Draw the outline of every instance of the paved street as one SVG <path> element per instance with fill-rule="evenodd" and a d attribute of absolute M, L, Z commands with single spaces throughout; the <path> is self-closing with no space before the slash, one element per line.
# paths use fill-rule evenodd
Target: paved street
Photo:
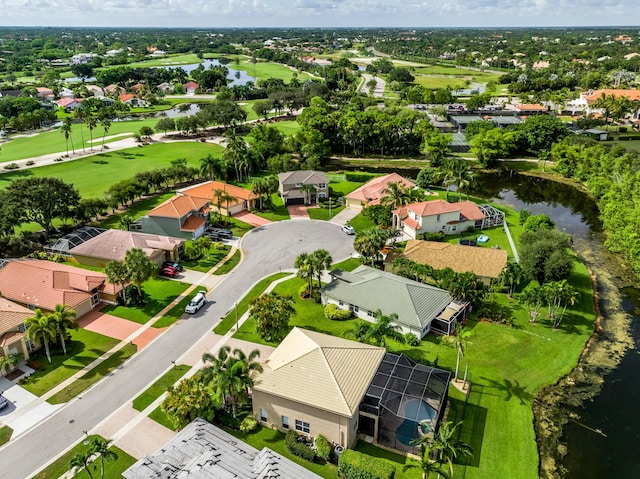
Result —
<path fill-rule="evenodd" d="M 349 257 L 353 251 L 353 238 L 344 234 L 338 225 L 320 221 L 286 221 L 255 228 L 242 239 L 243 260 L 239 267 L 230 274 L 210 293 L 207 307 L 177 323 L 119 369 L 62 408 L 42 423 L 6 445 L 0 449 L 0 461 L 3 479 L 22 479 L 30 477 L 37 470 L 74 444 L 82 439 L 85 431 L 89 431 L 122 405 L 130 401 L 169 366 L 171 361 L 178 358 L 214 326 L 251 287 L 258 280 L 268 274 L 292 267 L 295 257 L 301 253 L 323 248 L 329 250 L 334 260 L 338 261 Z"/>

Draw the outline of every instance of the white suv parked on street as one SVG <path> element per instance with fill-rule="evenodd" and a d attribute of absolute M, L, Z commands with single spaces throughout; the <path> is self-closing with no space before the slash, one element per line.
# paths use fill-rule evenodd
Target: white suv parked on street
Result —
<path fill-rule="evenodd" d="M 206 302 L 205 291 L 199 291 L 185 308 L 185 312 L 192 314 L 197 312 Z"/>

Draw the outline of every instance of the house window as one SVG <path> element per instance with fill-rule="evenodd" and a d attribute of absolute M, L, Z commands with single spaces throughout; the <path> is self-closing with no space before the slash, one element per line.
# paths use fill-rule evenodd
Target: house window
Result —
<path fill-rule="evenodd" d="M 26 327 L 24 323 L 23 323 L 19 325 L 18 326 L 18 331 L 23 332 L 25 332 L 27 328 Z"/>
<path fill-rule="evenodd" d="M 326 198 L 326 193 L 322 192 L 321 191 L 318 195 L 319 198 Z"/>
<path fill-rule="evenodd" d="M 375 313 L 371 311 L 367 311 L 367 316 L 371 317 L 375 317 Z"/>
<path fill-rule="evenodd" d="M 302 187 L 303 184 L 301 183 L 297 183 L 296 182 L 295 187 L 298 188 Z"/>
<path fill-rule="evenodd" d="M 438 214 L 436 216 L 436 221 L 439 222 L 440 220 L 440 216 L 442 215 Z"/>
<path fill-rule="evenodd" d="M 265 409 L 261 408 L 260 411 L 260 421 L 263 422 L 267 422 L 268 418 L 267 412 Z"/>
<path fill-rule="evenodd" d="M 289 430 L 289 418 L 286 416 L 282 416 L 282 428 L 288 430 Z"/>
<path fill-rule="evenodd" d="M 319 183 L 318 186 L 319 189 L 323 189 L 326 188 L 326 184 L 324 183 Z"/>
<path fill-rule="evenodd" d="M 306 422 L 304 422 L 300 420 L 295 420 L 295 429 L 298 431 L 308 434 L 310 433 L 310 424 Z"/>
<path fill-rule="evenodd" d="M 456 227 L 455 225 L 451 227 L 451 231 L 456 231 L 457 229 L 457 225 Z"/>
<path fill-rule="evenodd" d="M 356 305 L 353 306 L 353 311 L 356 313 L 360 312 L 359 311 L 359 307 Z"/>
<path fill-rule="evenodd" d="M 30 340 L 25 338 L 25 344 L 29 352 L 33 351 L 35 348 L 35 347 L 34 343 Z"/>
<path fill-rule="evenodd" d="M 341 299 L 339 302 L 339 306 L 344 306 L 344 303 Z"/>

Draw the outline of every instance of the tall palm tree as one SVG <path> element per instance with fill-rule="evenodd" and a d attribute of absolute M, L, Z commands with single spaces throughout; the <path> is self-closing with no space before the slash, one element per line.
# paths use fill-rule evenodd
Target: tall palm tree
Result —
<path fill-rule="evenodd" d="M 72 133 L 72 125 L 73 123 L 70 117 L 66 117 L 63 121 L 60 129 L 63 134 L 64 134 L 66 145 L 66 154 L 68 157 L 68 151 L 69 139 Z M 73 153 L 75 153 L 75 150 L 73 149 Z M 73 143 L 72 142 L 72 146 L 73 148 Z"/>
<path fill-rule="evenodd" d="M 386 347 L 386 339 L 390 338 L 398 340 L 402 340 L 402 336 L 399 330 L 399 326 L 393 323 L 398 320 L 398 315 L 395 313 L 385 316 L 379 308 L 375 313 L 375 321 L 364 338 L 368 342 L 372 342 L 377 346 Z"/>
<path fill-rule="evenodd" d="M 436 454 L 436 461 L 442 464 L 446 464 L 449 472 L 449 476 L 453 476 L 454 464 L 454 460 L 459 456 L 472 456 L 472 447 L 468 444 L 459 440 L 459 435 L 456 430 L 463 424 L 459 422 L 454 425 L 449 421 L 446 422 L 441 423 L 436 434 L 434 436 L 432 447 Z"/>
<path fill-rule="evenodd" d="M 310 295 L 313 291 L 313 281 L 314 273 L 313 260 L 310 254 L 306 253 L 302 253 L 295 259 L 294 263 L 294 267 L 298 269 L 297 274 L 300 278 L 307 281 L 307 290 Z"/>
<path fill-rule="evenodd" d="M 310 204 L 311 202 L 311 196 L 317 191 L 315 186 L 312 184 L 304 184 L 299 188 L 300 192 L 304 194 L 304 200 L 305 204 Z"/>
<path fill-rule="evenodd" d="M 312 266 L 318 283 L 319 288 L 321 284 L 321 279 L 322 273 L 325 269 L 329 269 L 333 262 L 332 258 L 329 252 L 325 249 L 319 249 L 314 251 L 311 255 Z"/>
<path fill-rule="evenodd" d="M 442 468 L 442 464 L 431 459 L 431 452 L 434 445 L 434 439 L 432 434 L 425 434 L 411 441 L 410 445 L 416 446 L 420 446 L 420 465 L 409 464 L 404 467 L 404 471 L 410 468 L 420 468 L 422 471 L 422 475 L 423 479 L 428 479 L 432 473 L 434 473 L 447 479 L 450 477 L 447 472 Z"/>
<path fill-rule="evenodd" d="M 472 335 L 471 331 L 464 327 L 459 327 L 461 326 L 457 324 L 455 334 L 450 335 L 446 336 L 446 340 L 456 349 L 457 354 L 457 358 L 455 374 L 454 379 L 457 380 L 459 370 L 460 358 L 465 356 L 467 345 L 473 344 L 468 340 Z"/>
<path fill-rule="evenodd" d="M 85 121 L 89 130 L 90 134 L 90 150 L 93 151 L 93 140 L 92 133 L 95 128 L 97 125 L 97 119 L 93 114 L 89 113 L 88 113 L 85 119 Z"/>
<path fill-rule="evenodd" d="M 114 461 L 118 459 L 118 454 L 114 451 L 110 449 L 111 441 L 98 436 L 96 436 L 91 438 L 90 443 L 90 447 L 89 452 L 93 455 L 99 455 L 101 462 L 100 473 L 101 471 L 100 477 L 104 479 L 105 461 L 107 462 Z"/>
<path fill-rule="evenodd" d="M 223 157 L 231 163 L 233 164 L 237 180 L 242 181 L 241 165 L 248 152 L 247 145 L 243 138 L 236 133 L 235 129 L 228 129 L 224 135 L 227 140 L 227 144 L 223 153 Z"/>
<path fill-rule="evenodd" d="M 253 387 L 255 374 L 263 372 L 263 368 L 259 361 L 255 360 L 260 357 L 260 352 L 257 348 L 250 352 L 248 356 L 240 349 L 234 349 L 233 353 L 239 362 L 243 363 L 243 367 L 238 369 L 240 378 L 244 387 L 244 402 L 248 401 L 249 397 L 249 392 Z"/>
<path fill-rule="evenodd" d="M 73 470 L 81 470 L 84 468 L 89 476 L 90 479 L 93 479 L 93 475 L 91 472 L 91 468 L 96 466 L 92 462 L 92 457 L 93 455 L 91 451 L 87 451 L 83 453 L 79 452 L 75 453 L 71 459 L 70 465 Z"/>
<path fill-rule="evenodd" d="M 230 212 L 228 206 L 229 202 L 233 201 L 234 197 L 228 194 L 225 190 L 219 189 L 215 189 L 213 192 L 214 205 L 216 206 L 217 210 L 220 220 L 222 220 L 222 213 L 221 209 L 223 202 L 226 206 L 227 214 Z"/>
<path fill-rule="evenodd" d="M 221 165 L 220 159 L 214 157 L 210 154 L 207 154 L 207 156 L 200 159 L 200 172 L 202 176 L 207 177 L 211 180 L 222 177 Z"/>
<path fill-rule="evenodd" d="M 66 305 L 57 304 L 52 314 L 51 315 L 55 323 L 58 335 L 60 339 L 64 354 L 67 354 L 65 337 L 66 337 L 69 329 L 78 330 L 77 313 Z"/>
<path fill-rule="evenodd" d="M 86 114 L 86 113 L 85 109 L 81 106 L 80 107 L 75 109 L 74 112 L 74 118 L 78 120 L 79 120 L 80 130 L 81 134 L 81 138 L 83 153 L 85 153 L 86 152 L 82 126 L 85 120 Z"/>
<path fill-rule="evenodd" d="M 382 203 L 391 206 L 393 210 L 398 207 L 409 203 L 409 199 L 411 196 L 409 192 L 409 188 L 404 187 L 401 182 L 390 182 L 386 188 L 381 191 L 382 196 Z"/>
<path fill-rule="evenodd" d="M 101 119 L 101 124 L 103 128 L 103 132 L 102 143 L 101 148 L 104 149 L 105 138 L 108 133 L 109 130 L 111 125 L 111 120 L 107 117 L 106 116 Z"/>
<path fill-rule="evenodd" d="M 264 178 L 255 178 L 252 182 L 251 189 L 252 193 L 258 197 L 260 206 L 259 209 L 262 210 L 263 208 L 263 197 L 266 193 L 267 184 Z"/>
<path fill-rule="evenodd" d="M 34 312 L 34 316 L 25 320 L 26 332 L 27 337 L 36 344 L 43 343 L 48 361 L 51 365 L 52 360 L 51 359 L 49 347 L 49 342 L 55 339 L 57 333 L 57 329 L 55 321 L 51 315 L 43 314 L 41 310 L 38 307 Z"/>

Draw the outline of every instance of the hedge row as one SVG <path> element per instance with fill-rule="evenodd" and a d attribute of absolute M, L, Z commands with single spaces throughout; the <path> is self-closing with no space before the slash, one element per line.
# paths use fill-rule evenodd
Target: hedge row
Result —
<path fill-rule="evenodd" d="M 369 173 L 349 172 L 345 173 L 345 179 L 346 181 L 355 182 L 365 182 L 370 180 L 376 176 L 376 175 Z"/>
<path fill-rule="evenodd" d="M 305 444 L 298 441 L 298 435 L 294 431 L 290 430 L 285 434 L 285 444 L 288 451 L 294 455 L 295 455 L 311 462 L 313 462 L 315 458 L 315 454 L 314 450 Z"/>
<path fill-rule="evenodd" d="M 392 464 L 378 458 L 372 457 L 350 449 L 345 449 L 338 459 L 338 476 L 345 479 L 393 479 L 396 469 Z"/>

